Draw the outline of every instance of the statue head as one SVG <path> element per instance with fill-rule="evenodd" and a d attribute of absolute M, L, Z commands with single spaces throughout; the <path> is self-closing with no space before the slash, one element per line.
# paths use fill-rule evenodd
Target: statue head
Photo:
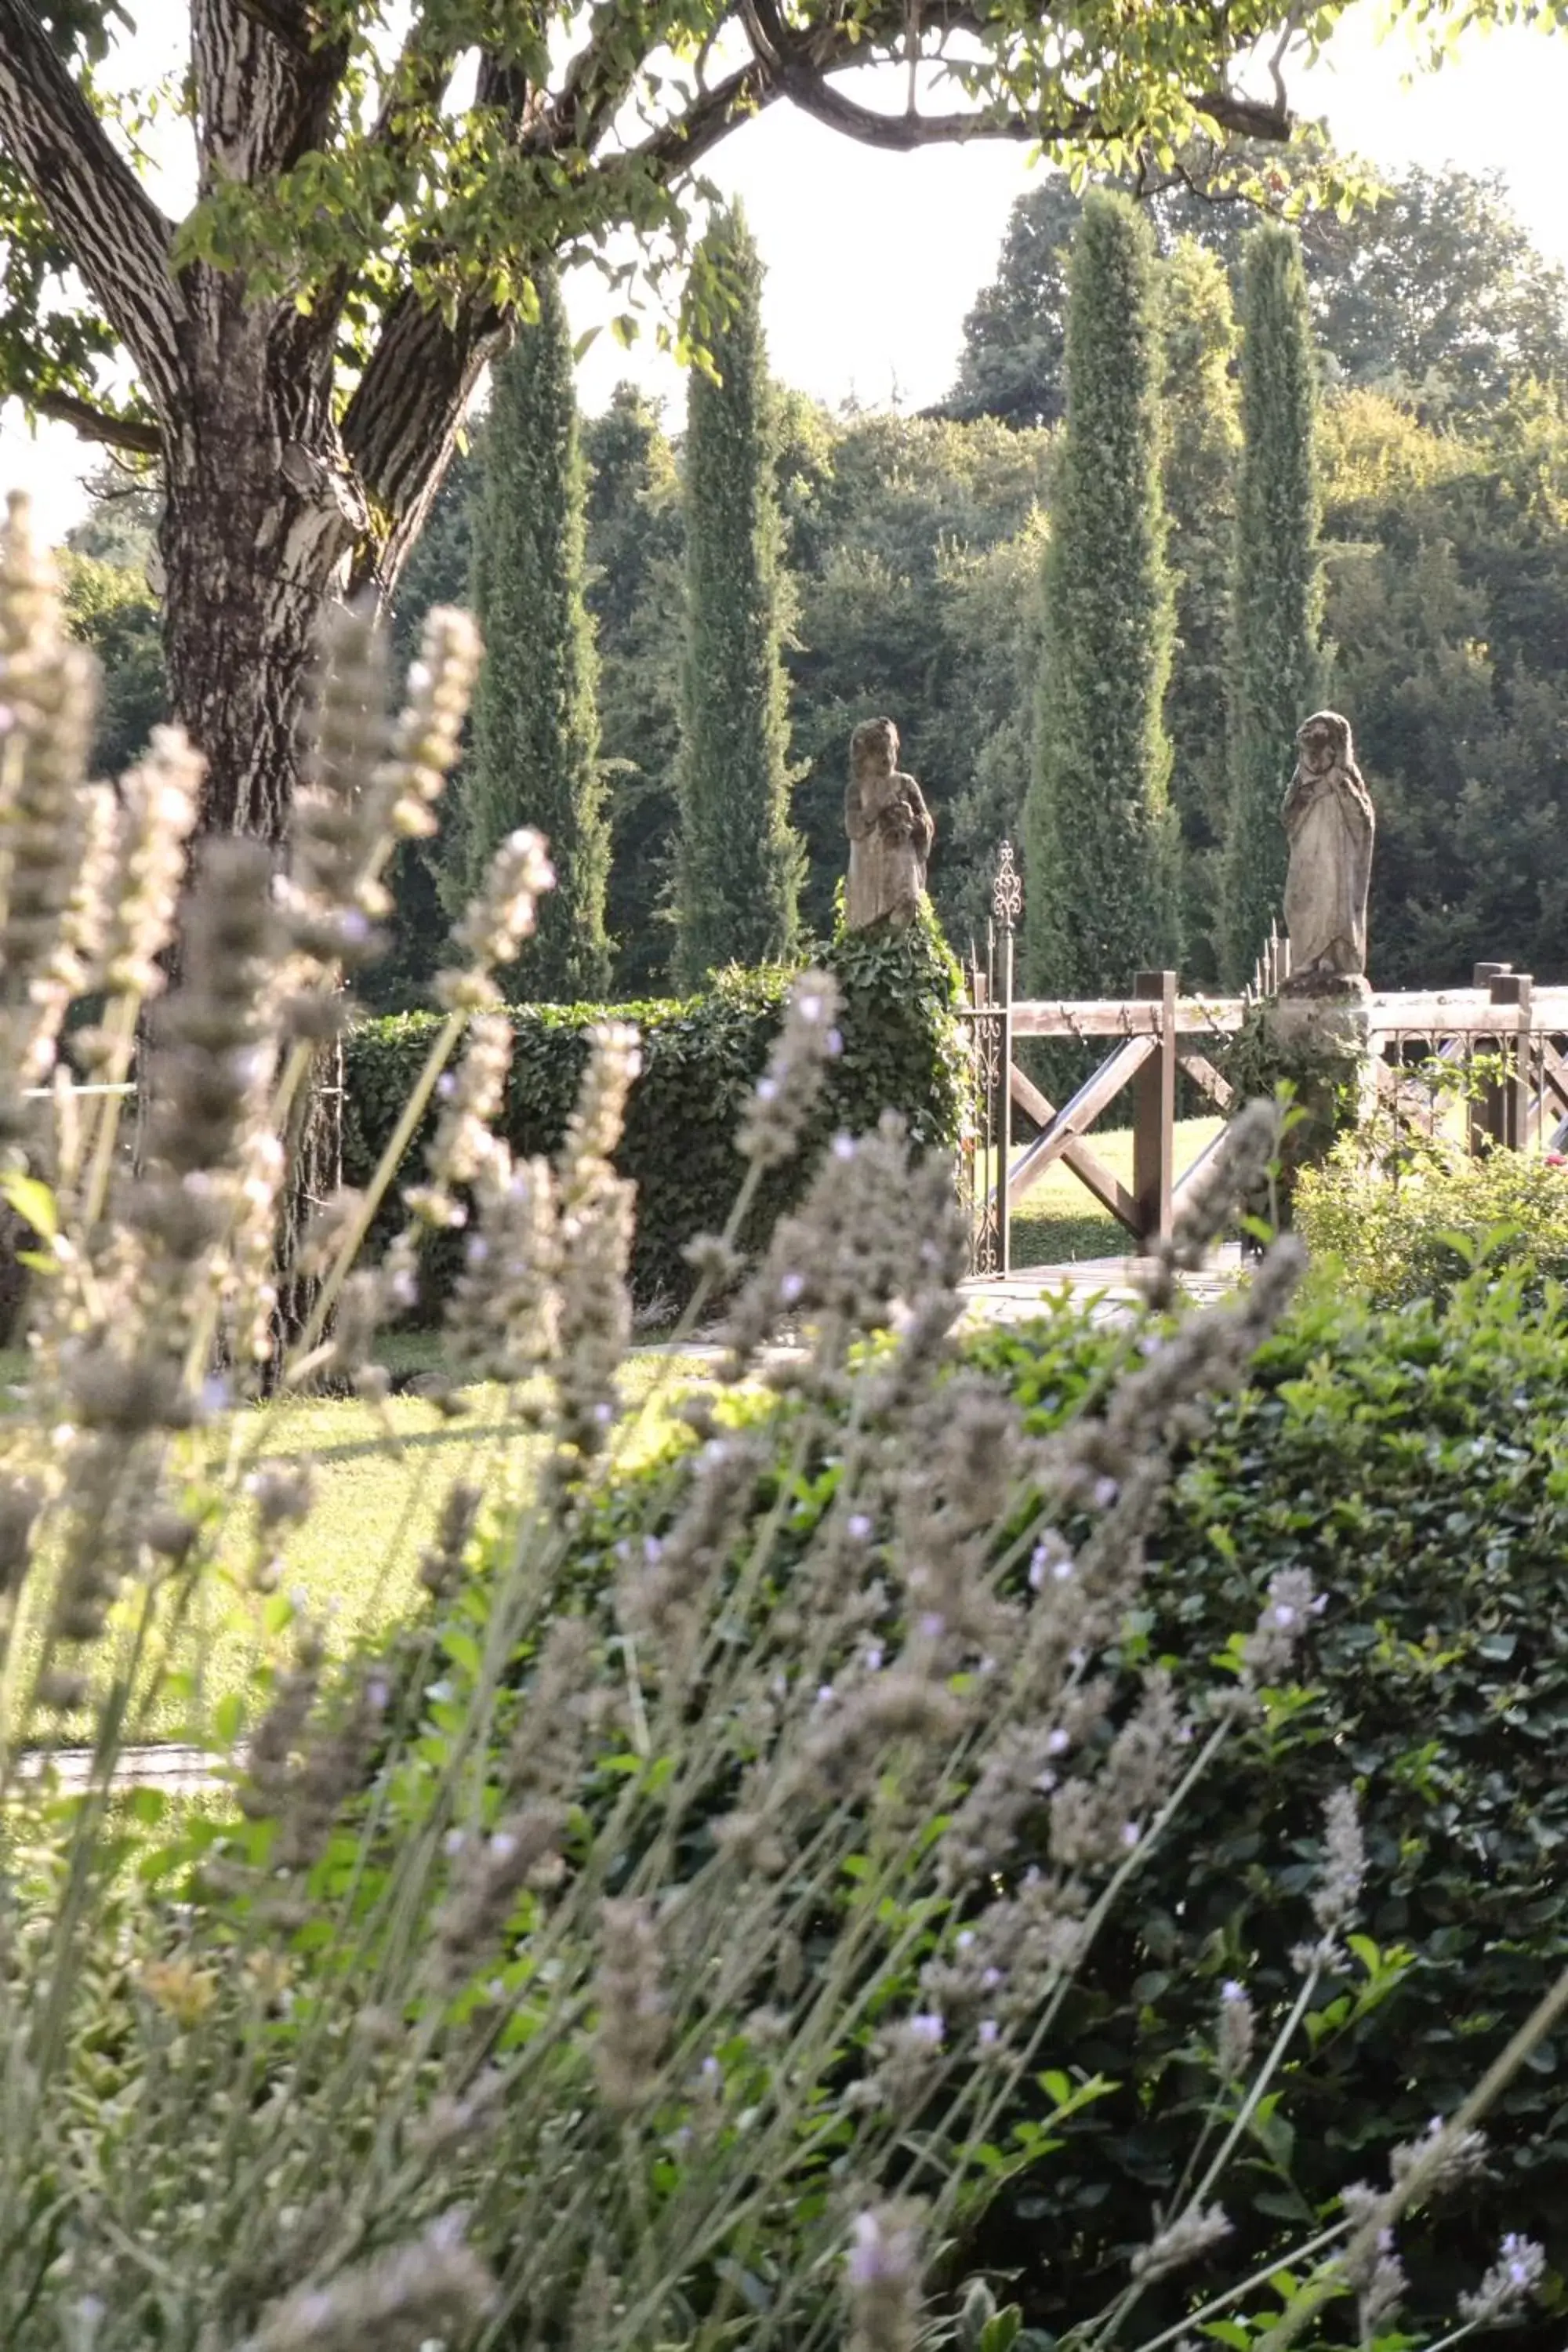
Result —
<path fill-rule="evenodd" d="M 850 746 L 851 775 L 855 780 L 878 775 L 891 775 L 897 768 L 900 742 L 898 730 L 891 719 L 884 717 L 861 722 L 852 732 Z"/>
<path fill-rule="evenodd" d="M 1301 765 L 1309 773 L 1324 774 L 1337 768 L 1348 769 L 1354 764 L 1350 723 L 1339 713 L 1324 710 L 1309 717 L 1297 731 L 1297 741 Z"/>

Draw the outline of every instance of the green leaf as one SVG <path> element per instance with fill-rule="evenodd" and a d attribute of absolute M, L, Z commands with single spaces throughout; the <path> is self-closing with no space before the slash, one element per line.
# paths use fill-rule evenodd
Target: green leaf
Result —
<path fill-rule="evenodd" d="M 1011 2352 L 1022 2326 L 1022 2311 L 1018 2305 L 1011 2305 L 998 2310 L 981 2331 L 978 2340 L 978 2352 Z"/>
<path fill-rule="evenodd" d="M 58 1207 L 51 1189 L 39 1179 L 21 1172 L 12 1172 L 0 1179 L 0 1194 L 17 1215 L 45 1240 L 53 1241 L 58 1233 Z"/>

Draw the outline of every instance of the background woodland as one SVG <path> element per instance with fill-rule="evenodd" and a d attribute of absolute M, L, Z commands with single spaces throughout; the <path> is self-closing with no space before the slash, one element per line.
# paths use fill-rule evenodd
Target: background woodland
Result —
<path fill-rule="evenodd" d="M 1311 212 L 1299 225 L 1321 391 L 1316 427 L 1325 698 L 1349 714 L 1380 819 L 1372 924 L 1373 980 L 1384 987 L 1460 982 L 1484 955 L 1554 980 L 1567 976 L 1561 838 L 1568 783 L 1568 285 L 1534 248 L 1488 178 L 1410 171 L 1349 219 Z M 788 698 L 765 722 L 776 797 L 804 853 L 786 877 L 805 935 L 826 936 L 843 862 L 842 793 L 848 732 L 860 718 L 889 710 L 938 821 L 932 897 L 956 949 L 983 935 L 997 844 L 1020 835 L 1034 754 L 1043 616 L 1039 583 L 1062 460 L 1068 257 L 1083 204 L 1062 174 L 1047 173 L 1016 206 L 994 276 L 974 302 L 951 398 L 927 415 L 826 410 L 760 373 L 756 407 L 773 497 L 771 598 Z M 607 943 L 584 950 L 595 988 L 555 989 L 523 966 L 518 993 L 644 996 L 668 988 L 676 963 L 683 679 L 689 632 L 687 436 L 626 383 L 601 416 L 571 422 L 583 496 L 582 587 L 591 627 L 576 630 L 570 688 L 597 711 L 574 756 L 590 763 L 593 824 L 608 832 Z M 1240 433 L 1237 315 L 1252 207 L 1176 186 L 1148 198 L 1161 338 L 1160 462 L 1174 625 L 1164 712 L 1178 854 L 1180 964 L 1194 981 L 1222 977 L 1216 930 L 1226 794 L 1226 706 Z M 99 760 L 112 768 L 134 755 L 163 707 L 154 585 L 148 583 L 156 486 L 115 471 L 69 544 L 68 610 L 108 674 Z M 469 599 L 476 579 L 475 518 L 504 494 L 485 419 L 451 471 L 399 590 L 395 625 L 407 651 L 432 604 Z M 477 854 L 458 827 L 444 871 L 423 845 L 403 851 L 398 934 L 375 987 L 381 1010 L 421 1003 L 447 902 Z M 513 824 L 537 814 L 520 782 Z"/>

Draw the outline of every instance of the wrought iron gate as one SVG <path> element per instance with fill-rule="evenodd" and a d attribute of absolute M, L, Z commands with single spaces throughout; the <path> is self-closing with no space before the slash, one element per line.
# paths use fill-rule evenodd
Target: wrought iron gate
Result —
<path fill-rule="evenodd" d="M 960 1149 L 960 1189 L 971 1234 L 970 1271 L 975 1276 L 1005 1276 L 1010 1269 L 1006 1175 L 1010 1158 L 1012 1034 L 1015 932 L 1022 908 L 1022 889 L 1010 843 L 1003 843 L 994 888 L 984 966 L 972 948 L 968 976 L 970 1002 L 960 1011 L 970 1045 L 970 1090 Z"/>

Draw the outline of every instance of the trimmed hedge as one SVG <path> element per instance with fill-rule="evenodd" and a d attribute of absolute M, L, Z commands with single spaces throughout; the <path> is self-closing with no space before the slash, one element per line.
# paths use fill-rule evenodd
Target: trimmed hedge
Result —
<path fill-rule="evenodd" d="M 1210 2042 L 1222 1980 L 1246 1983 L 1265 2048 L 1299 1990 L 1289 1952 L 1308 1935 L 1326 1796 L 1349 1783 L 1359 1792 L 1369 1864 L 1354 1972 L 1321 1987 L 1270 2108 L 1223 2184 L 1235 2234 L 1216 2259 L 1152 2288 L 1138 2318 L 1141 2341 L 1214 2289 L 1302 2242 L 1353 2180 L 1387 2181 L 1389 2151 L 1456 2107 L 1568 1958 L 1568 1299 L 1555 1292 L 1532 1314 L 1517 1282 L 1476 1276 L 1448 1297 L 1385 1313 L 1316 1293 L 1299 1305 L 1180 1468 L 1153 1541 L 1145 1611 L 1129 1629 L 1133 1654 L 1165 1657 L 1177 1679 L 1213 1679 L 1213 1659 L 1256 1618 L 1275 1571 L 1304 1566 L 1324 1601 L 1295 1690 L 1220 1757 L 1113 1916 L 1052 2039 L 1057 2058 L 1118 2085 L 1060 2128 L 1060 2147 L 1009 2183 L 954 2262 L 1008 2279 L 1031 2326 L 1053 2336 L 1102 2306 L 1182 2173 L 1212 2084 L 1194 2053 Z M 1491 2112 L 1489 2174 L 1400 2230 L 1415 2315 L 1437 2324 L 1489 2266 L 1505 2231 L 1540 2238 L 1557 2273 L 1568 2269 L 1568 2047 L 1543 2044 Z M 1036 1325 L 992 1328 L 968 1342 L 965 1360 L 1008 1386 L 1037 1432 L 1057 1427 L 1092 1400 L 1119 1337 L 1067 1304 Z M 585 1591 L 613 1577 L 616 1536 L 674 1516 L 684 1483 L 685 1436 L 613 1494 L 582 1568 Z M 790 1468 L 793 1496 L 773 1570 L 781 1586 L 834 1489 L 832 1450 Z M 791 1406 L 775 1403 L 781 1464 L 798 1440 Z M 997 2141 L 1047 2113 L 1045 2095 L 998 2126 Z M 772 1510 L 777 1482 L 763 1481 L 753 1507 Z M 1547 2307 L 1564 2307 L 1560 2274 Z"/>
<path fill-rule="evenodd" d="M 710 992 L 684 1001 L 511 1008 L 515 1046 L 505 1121 L 506 1139 L 517 1156 L 552 1154 L 560 1143 L 586 1057 L 590 1028 L 605 1020 L 635 1022 L 641 1034 L 643 1073 L 632 1089 L 617 1167 L 637 1183 L 637 1229 L 631 1279 L 638 1299 L 682 1299 L 692 1282 L 682 1251 L 693 1235 L 722 1227 L 745 1171 L 732 1142 L 743 1106 L 776 1034 L 793 971 L 778 968 L 721 974 Z M 821 1145 L 833 1131 L 866 1132 L 889 1107 L 902 1113 L 917 1143 L 948 1149 L 956 1142 L 964 1100 L 964 1054 L 952 1011 L 958 1000 L 959 971 L 933 919 L 928 917 L 904 932 L 841 933 L 821 960 L 842 988 L 842 1052 L 831 1066 L 819 1120 L 800 1153 L 765 1181 L 742 1243 L 754 1250 L 801 1191 Z M 410 1013 L 362 1022 L 348 1034 L 345 1055 L 344 1180 L 363 1186 L 375 1168 L 440 1023 L 434 1013 Z M 426 1260 L 426 1310 L 437 1307 L 458 1262 L 459 1242 L 440 1235 Z M 414 1167 L 431 1122 L 427 1120 L 409 1157 Z"/>

